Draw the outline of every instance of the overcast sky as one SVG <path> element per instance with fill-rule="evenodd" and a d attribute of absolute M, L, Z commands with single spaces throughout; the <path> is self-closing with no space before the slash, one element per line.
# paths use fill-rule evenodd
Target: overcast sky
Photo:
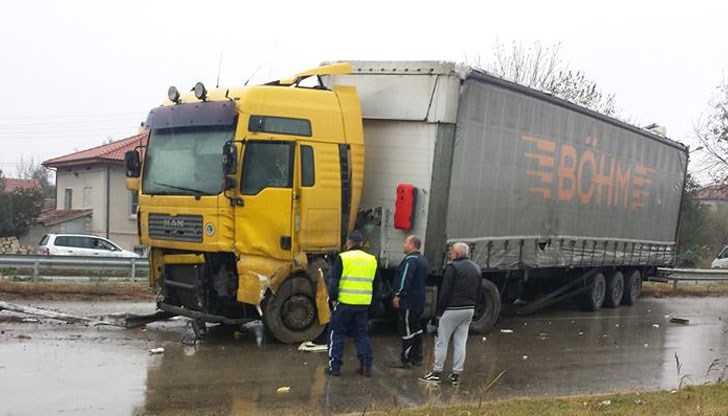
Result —
<path fill-rule="evenodd" d="M 487 63 L 497 42 L 551 45 L 561 43 L 561 59 L 573 69 L 583 71 L 606 93 L 613 93 L 623 114 L 640 126 L 654 122 L 667 126 L 668 137 L 697 148 L 692 130 L 728 69 L 728 1 L 672 2 L 621 0 L 606 2 L 547 1 L 480 2 L 452 0 L 442 2 L 378 0 L 362 2 L 332 1 L 292 2 L 272 0 L 260 1 L 59 1 L 28 0 L 1 2 L 0 40 L 0 168 L 11 177 L 21 157 L 38 162 L 133 135 L 149 110 L 163 101 L 170 84 L 187 91 L 199 80 L 211 86 L 216 83 L 221 54 L 220 86 L 262 83 L 308 69 L 328 60 L 444 60 Z"/>

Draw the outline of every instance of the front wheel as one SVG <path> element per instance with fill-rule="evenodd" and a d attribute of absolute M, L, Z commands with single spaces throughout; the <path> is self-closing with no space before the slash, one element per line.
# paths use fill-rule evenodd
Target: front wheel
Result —
<path fill-rule="evenodd" d="M 318 321 L 314 286 L 308 278 L 300 276 L 292 276 L 282 283 L 275 294 L 269 294 L 262 305 L 263 313 L 262 321 L 270 333 L 282 343 L 297 343 L 315 340 L 324 330 L 326 325 L 320 325 Z"/>
<path fill-rule="evenodd" d="M 493 282 L 487 279 L 482 279 L 482 284 L 474 314 L 473 319 L 470 326 L 470 330 L 477 333 L 483 333 L 489 331 L 495 324 L 499 316 L 501 308 L 501 299 L 499 291 Z"/>

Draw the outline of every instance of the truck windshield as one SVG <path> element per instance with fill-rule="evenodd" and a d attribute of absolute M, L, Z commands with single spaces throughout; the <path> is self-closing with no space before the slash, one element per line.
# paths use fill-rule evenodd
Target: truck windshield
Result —
<path fill-rule="evenodd" d="M 222 164 L 223 160 L 222 149 L 225 142 L 233 139 L 234 125 L 227 126 L 213 126 L 155 129 L 151 133 L 145 158 L 145 166 L 143 182 L 143 192 L 147 194 L 208 195 L 220 194 L 223 174 Z"/>

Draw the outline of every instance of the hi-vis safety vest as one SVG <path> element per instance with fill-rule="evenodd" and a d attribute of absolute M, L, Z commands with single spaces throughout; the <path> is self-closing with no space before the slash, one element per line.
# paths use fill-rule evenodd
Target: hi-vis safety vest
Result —
<path fill-rule="evenodd" d="M 339 292 L 338 299 L 340 303 L 351 305 L 370 305 L 372 299 L 373 281 L 375 277 L 377 266 L 377 262 L 375 257 L 359 249 L 342 252 L 340 255 L 342 262 L 343 269 L 341 278 L 339 284 Z"/>

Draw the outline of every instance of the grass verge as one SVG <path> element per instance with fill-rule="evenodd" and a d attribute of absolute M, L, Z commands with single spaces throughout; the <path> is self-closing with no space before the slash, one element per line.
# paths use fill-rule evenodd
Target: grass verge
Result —
<path fill-rule="evenodd" d="M 429 416 L 461 415 L 478 416 L 558 416 L 564 415 L 575 416 L 609 415 L 630 416 L 661 415 L 666 416 L 700 415 L 701 416 L 728 415 L 728 382 L 718 382 L 713 384 L 697 386 L 689 386 L 677 391 L 671 392 L 666 391 L 658 392 L 619 394 L 557 398 L 520 398 L 498 401 L 440 407 L 430 406 L 371 413 L 384 416 L 395 415 L 406 416 L 410 415 Z"/>
<path fill-rule="evenodd" d="M 677 288 L 673 287 L 673 283 L 645 282 L 643 286 L 642 296 L 662 298 L 663 297 L 728 297 L 728 283 L 718 282 L 703 283 L 687 282 L 679 282 Z"/>

